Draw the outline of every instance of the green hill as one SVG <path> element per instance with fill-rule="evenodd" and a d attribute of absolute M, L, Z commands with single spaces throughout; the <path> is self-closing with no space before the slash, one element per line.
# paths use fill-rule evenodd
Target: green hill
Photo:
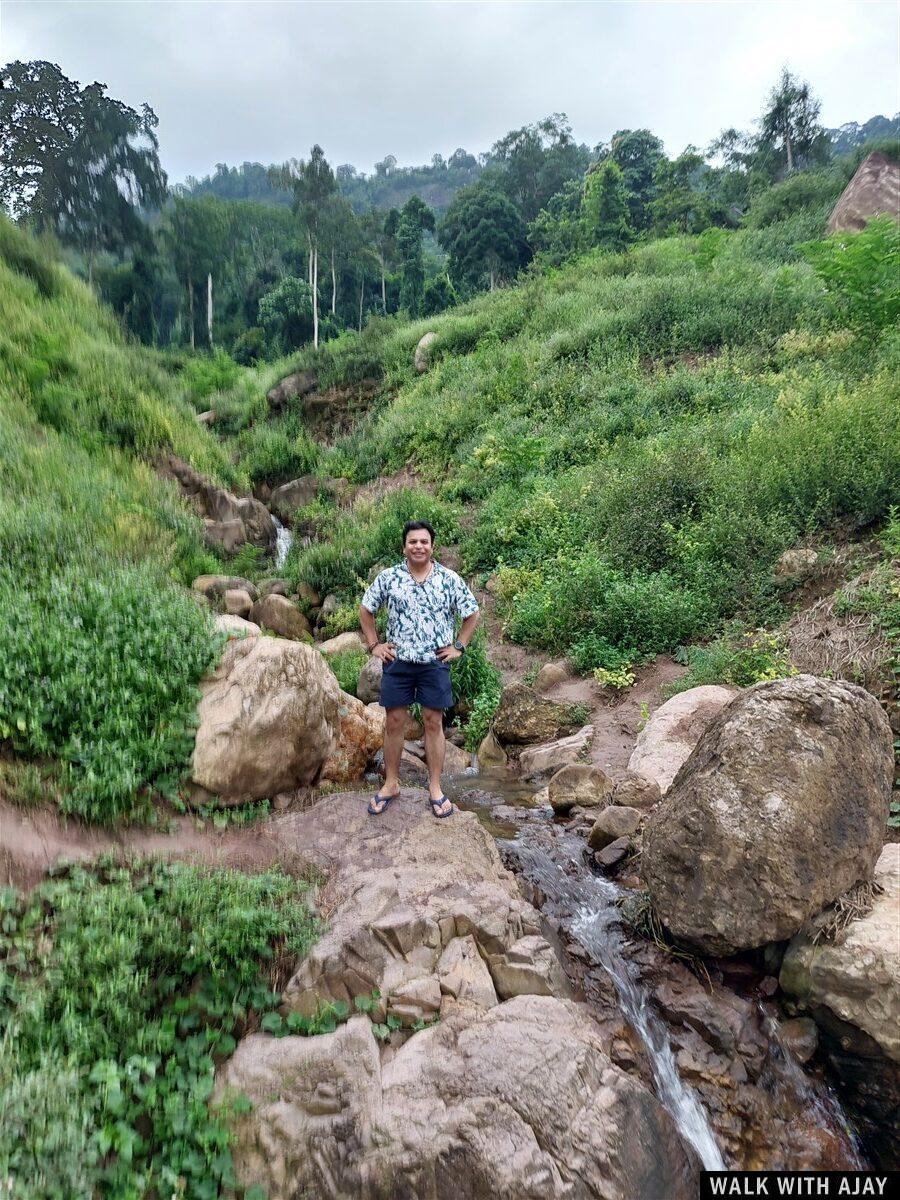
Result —
<path fill-rule="evenodd" d="M 162 482 L 148 465 L 154 454 L 168 449 L 224 482 L 235 476 L 222 448 L 197 423 L 187 398 L 149 352 L 125 341 L 112 314 L 98 305 L 92 294 L 22 232 L 0 222 L 0 637 L 8 649 L 0 662 L 0 741 L 29 756 L 39 756 L 63 788 L 62 806 L 102 820 L 146 806 L 147 789 L 169 787 L 189 755 L 196 683 L 210 659 L 213 646 L 205 616 L 175 581 L 185 583 L 218 563 L 202 546 L 200 521 L 188 513 L 172 485 Z"/>
<path fill-rule="evenodd" d="M 339 514 L 321 497 L 306 514 L 324 541 L 295 553 L 289 567 L 320 590 L 344 589 L 349 599 L 370 568 L 392 554 L 384 535 L 403 514 L 418 508 L 437 520 L 443 540 L 458 540 L 465 569 L 495 576 L 494 591 L 510 637 L 551 653 L 569 653 L 585 669 L 665 651 L 712 632 L 735 613 L 758 623 L 778 613 L 781 599 L 772 571 L 778 556 L 798 541 L 861 530 L 880 521 L 900 493 L 896 313 L 897 229 L 889 224 L 822 250 L 816 270 L 797 247 L 820 232 L 819 214 L 805 213 L 765 229 L 654 241 L 620 256 L 598 254 L 415 325 L 379 322 L 302 358 L 338 396 L 366 376 L 380 381 L 379 399 L 354 429 L 321 452 L 318 471 L 362 482 L 411 467 L 427 494 L 395 493 L 376 506 Z M 412 364 L 415 344 L 428 329 L 436 333 L 429 372 L 417 377 Z M 299 417 L 290 412 L 265 431 L 268 438 Z M 867 288 L 874 308 L 863 312 Z"/>

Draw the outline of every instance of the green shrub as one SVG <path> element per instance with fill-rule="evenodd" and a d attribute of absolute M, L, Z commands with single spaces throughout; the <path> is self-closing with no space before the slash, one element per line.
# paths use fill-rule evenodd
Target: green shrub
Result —
<path fill-rule="evenodd" d="M 465 748 L 474 753 L 486 735 L 500 700 L 501 688 L 501 678 L 499 672 L 489 661 L 486 654 L 486 640 L 482 629 L 477 629 L 468 646 L 465 654 L 452 662 L 450 673 L 455 705 L 466 717 L 464 725 Z"/>
<path fill-rule="evenodd" d="M 60 279 L 55 261 L 47 246 L 41 244 L 13 224 L 4 216 L 0 215 L 0 257 L 10 269 L 29 278 L 36 286 L 41 296 L 47 298 L 56 295 L 60 289 Z"/>
<path fill-rule="evenodd" d="M 235 362 L 244 367 L 250 367 L 266 357 L 267 345 L 265 330 L 258 326 L 253 326 L 241 332 L 234 342 L 231 353 Z"/>
<path fill-rule="evenodd" d="M 258 421 L 238 434 L 235 444 L 240 465 L 252 483 L 263 481 L 273 486 L 313 472 L 319 459 L 319 450 L 307 431 L 299 415 L 289 413 L 271 422 Z"/>
<path fill-rule="evenodd" d="M 786 219 L 803 210 L 820 209 L 824 206 L 832 207 L 846 184 L 839 170 L 797 172 L 753 197 L 745 222 L 748 228 L 756 230 Z"/>
<path fill-rule="evenodd" d="M 181 372 L 180 381 L 186 390 L 191 401 L 199 408 L 205 407 L 204 403 L 214 392 L 223 391 L 232 387 L 238 380 L 242 374 L 240 366 L 222 349 L 218 349 L 211 353 L 199 355 L 188 359 Z"/>
<path fill-rule="evenodd" d="M 294 543 L 284 569 L 291 579 L 308 582 L 323 596 L 332 591 L 349 591 L 360 597 L 370 568 L 376 565 L 386 566 L 398 561 L 402 554 L 402 528 L 411 519 L 427 520 L 434 527 L 438 544 L 456 541 L 457 510 L 424 492 L 414 489 L 397 489 L 372 506 L 360 507 L 337 514 L 329 531 L 330 541 L 303 548 Z"/>
<path fill-rule="evenodd" d="M 95 822 L 147 814 L 149 790 L 172 796 L 191 755 L 199 679 L 214 661 L 216 646 L 208 617 L 188 594 L 166 583 L 150 568 L 97 565 L 90 574 L 75 566 L 23 587 L 10 570 L 0 570 L 0 639 L 17 650 L 0 658 L 0 739 L 9 740 L 20 753 L 57 757 L 64 765 L 61 807 Z"/>
<path fill-rule="evenodd" d="M 328 656 L 327 661 L 337 680 L 341 690 L 356 697 L 359 674 L 368 659 L 368 654 L 361 649 Z"/>
<path fill-rule="evenodd" d="M 861 335 L 873 339 L 882 331 L 895 326 L 900 315 L 900 227 L 894 219 L 885 215 L 870 221 L 864 229 L 856 233 L 839 232 L 821 242 L 806 243 L 799 248 L 823 282 L 835 315 Z"/>
<path fill-rule="evenodd" d="M 120 866 L 109 859 L 90 869 L 75 867 L 21 898 L 8 890 L 0 894 L 0 1093 L 5 1116 L 0 1131 L 0 1178 L 13 1178 L 13 1197 L 32 1197 L 181 1195 L 197 1199 L 229 1194 L 234 1185 L 226 1112 L 209 1108 L 216 1064 L 233 1052 L 237 1032 L 273 1012 L 280 999 L 271 986 L 306 953 L 318 931 L 303 901 L 303 885 L 275 870 L 258 875 L 149 862 Z M 230 1104 L 246 1112 L 247 1100 L 235 1096 Z"/>
<path fill-rule="evenodd" d="M 689 668 L 687 673 L 668 687 L 665 693 L 670 696 L 693 687 L 711 684 L 729 684 L 745 688 L 761 681 L 781 678 L 793 673 L 786 645 L 779 635 L 763 629 L 748 629 L 739 622 L 730 624 L 719 638 L 705 646 L 692 646 L 680 651 L 676 657 Z"/>

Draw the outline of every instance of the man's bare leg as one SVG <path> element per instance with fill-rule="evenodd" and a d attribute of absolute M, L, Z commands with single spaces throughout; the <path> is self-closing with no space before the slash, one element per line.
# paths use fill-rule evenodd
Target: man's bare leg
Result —
<path fill-rule="evenodd" d="M 422 715 L 425 732 L 425 750 L 429 784 L 429 794 L 432 801 L 439 801 L 443 795 L 440 779 L 444 763 L 446 745 L 443 727 L 443 714 L 441 710 L 422 707 Z M 447 801 L 437 811 L 442 814 L 452 810 L 451 802 Z"/>
<path fill-rule="evenodd" d="M 386 800 L 396 795 L 400 789 L 399 772 L 404 740 L 404 732 L 407 715 L 407 707 L 395 707 L 386 710 L 385 731 L 383 745 L 383 752 L 385 771 L 385 780 L 378 793 L 378 800 Z M 374 801 L 372 805 L 376 812 L 382 812 L 384 805 Z"/>

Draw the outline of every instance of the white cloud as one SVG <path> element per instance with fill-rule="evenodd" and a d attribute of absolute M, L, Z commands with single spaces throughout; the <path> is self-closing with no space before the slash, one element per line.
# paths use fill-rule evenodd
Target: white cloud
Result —
<path fill-rule="evenodd" d="M 899 109 L 897 8 L 891 3 L 822 3 L 757 0 L 711 3 L 341 3 L 157 0 L 3 0 L 0 16 L 3 59 L 48 57 L 74 78 L 107 82 L 111 93 L 135 105 L 147 100 L 159 115 L 162 158 L 173 180 L 209 171 L 216 162 L 273 161 L 304 154 L 318 140 L 333 162 L 349 161 L 364 169 L 389 152 L 403 162 L 424 162 L 436 151 L 447 154 L 460 144 L 477 153 L 508 130 L 556 111 L 567 111 L 578 139 L 594 144 L 618 128 L 650 126 L 674 153 L 690 142 L 703 146 L 725 125 L 748 126 L 785 63 L 813 84 L 826 124 L 837 124 Z"/>

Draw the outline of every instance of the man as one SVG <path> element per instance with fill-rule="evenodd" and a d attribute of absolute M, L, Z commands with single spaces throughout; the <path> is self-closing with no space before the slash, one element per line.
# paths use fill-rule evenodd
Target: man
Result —
<path fill-rule="evenodd" d="M 440 781 L 445 752 L 442 712 L 453 704 L 449 664 L 463 655 L 478 622 L 478 607 L 473 594 L 459 575 L 433 560 L 434 531 L 426 521 L 409 521 L 403 529 L 404 562 L 380 572 L 364 594 L 359 612 L 360 623 L 367 649 L 383 663 L 380 703 L 386 710 L 384 745 L 385 781 L 368 806 L 369 815 L 381 815 L 400 791 L 399 775 L 408 705 L 417 701 L 422 707 L 430 803 L 435 817 L 450 817 L 454 808 L 443 793 Z M 388 608 L 387 641 L 380 643 L 373 616 L 386 604 Z M 463 617 L 459 635 L 454 639 L 454 615 Z"/>

